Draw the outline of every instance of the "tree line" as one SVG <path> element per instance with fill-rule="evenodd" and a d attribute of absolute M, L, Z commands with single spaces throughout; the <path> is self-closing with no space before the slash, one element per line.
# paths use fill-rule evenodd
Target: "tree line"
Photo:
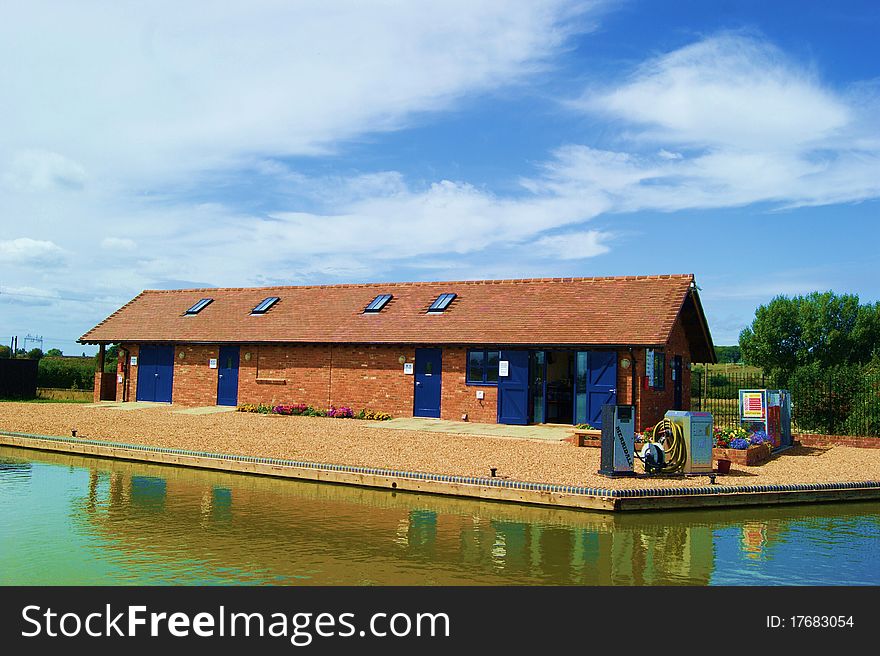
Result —
<path fill-rule="evenodd" d="M 817 426 L 836 426 L 853 434 L 880 434 L 880 303 L 861 303 L 857 294 L 838 294 L 828 291 L 790 297 L 778 296 L 769 303 L 758 307 L 751 325 L 740 332 L 739 341 L 743 362 L 762 368 L 775 387 L 798 390 L 797 404 L 800 418 Z"/>
<path fill-rule="evenodd" d="M 18 349 L 15 357 L 39 360 L 37 383 L 38 387 L 86 390 L 92 389 L 94 384 L 94 376 L 97 364 L 97 356 L 90 357 L 82 356 L 65 356 L 60 349 L 50 349 L 44 354 L 41 349 L 37 348 L 28 351 Z M 118 346 L 107 347 L 104 370 L 108 372 L 114 372 L 117 366 Z M 0 358 L 11 358 L 11 349 L 7 346 L 0 346 Z"/>

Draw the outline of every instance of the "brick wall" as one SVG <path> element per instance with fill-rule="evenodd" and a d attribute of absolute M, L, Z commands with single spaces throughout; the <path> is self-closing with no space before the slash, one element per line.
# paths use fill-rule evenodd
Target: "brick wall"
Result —
<path fill-rule="evenodd" d="M 681 409 L 690 410 L 690 396 L 691 372 L 687 365 L 691 362 L 689 347 L 684 329 L 679 319 L 674 325 L 670 338 L 664 348 L 665 357 L 664 380 L 664 390 L 657 390 L 644 387 L 645 363 L 645 349 L 635 349 L 635 353 L 639 388 L 637 392 L 637 425 L 640 431 L 655 424 L 662 419 L 666 411 L 674 408 L 674 382 L 672 378 L 672 364 L 674 356 L 682 356 L 682 400 Z M 628 393 L 626 397 L 617 396 L 620 398 L 630 399 Z"/>
<path fill-rule="evenodd" d="M 405 374 L 399 358 L 405 356 L 407 362 L 414 362 L 415 348 L 410 346 L 338 346 L 332 348 L 332 379 L 330 405 L 337 407 L 348 406 L 357 411 L 364 408 L 388 412 L 397 417 L 411 417 L 413 412 L 414 376 Z M 442 383 L 446 383 L 446 365 L 444 352 Z"/>
<path fill-rule="evenodd" d="M 241 345 L 240 353 L 238 403 L 304 403 L 320 408 L 348 405 L 356 411 L 365 408 L 388 412 L 397 417 L 411 417 L 413 408 L 413 376 L 404 374 L 399 358 L 404 355 L 407 362 L 414 362 L 415 348 L 411 346 Z M 617 399 L 619 403 L 631 403 L 632 369 L 620 368 L 620 360 L 634 357 L 638 381 L 636 393 L 637 423 L 640 429 L 657 422 L 673 404 L 674 389 L 671 374 L 672 356 L 683 356 L 683 408 L 690 408 L 690 372 L 687 367 L 690 358 L 683 329 L 677 322 L 666 348 L 666 389 L 662 391 L 642 389 L 645 352 L 637 348 L 631 356 L 629 349 L 618 349 Z M 494 423 L 497 417 L 497 386 L 466 385 L 467 347 L 443 348 L 442 364 L 441 418 L 458 421 L 466 413 L 470 421 Z M 209 359 L 218 357 L 219 345 L 184 345 L 175 347 L 173 403 L 186 406 L 215 405 L 217 397 L 217 369 L 209 369 Z M 137 390 L 137 367 L 129 367 L 128 400 L 135 401 Z M 139 355 L 137 344 L 123 344 L 129 351 L 128 357 Z M 117 399 L 122 399 L 123 383 L 117 384 Z M 120 358 L 118 372 L 122 374 L 127 360 Z M 476 399 L 477 391 L 483 391 L 484 399 Z"/>
<path fill-rule="evenodd" d="M 113 400 L 117 385 L 117 376 L 116 372 L 106 372 L 96 371 L 94 379 L 93 396 L 94 403 L 103 400 Z"/>
<path fill-rule="evenodd" d="M 413 403 L 413 376 L 404 374 L 399 358 L 403 355 L 409 363 L 413 361 L 415 349 L 409 346 L 242 346 L 239 376 L 239 403 L 303 403 L 320 408 L 350 406 L 356 411 L 364 408 L 388 412 L 395 416 L 411 416 Z M 244 356 L 248 352 L 252 355 L 249 361 Z"/>
<path fill-rule="evenodd" d="M 215 405 L 217 401 L 218 370 L 210 368 L 209 360 L 219 358 L 219 345 L 182 345 L 175 347 L 172 398 L 174 404 L 186 406 L 200 406 Z"/>
<path fill-rule="evenodd" d="M 497 386 L 484 385 L 466 385 L 467 348 L 443 348 L 442 359 L 441 419 L 460 421 L 463 414 L 467 414 L 469 421 L 484 423 L 495 423 L 497 419 Z M 480 400 L 475 397 L 478 390 L 483 391 L 485 399 Z"/>
<path fill-rule="evenodd" d="M 330 401 L 330 347 L 325 345 L 281 346 L 258 346 L 242 345 L 240 349 L 239 392 L 239 403 L 303 403 L 324 409 Z"/>
<path fill-rule="evenodd" d="M 798 441 L 804 446 L 816 447 L 847 446 L 861 448 L 871 448 L 880 449 L 880 438 L 876 437 L 848 436 L 816 434 L 798 433 L 792 435 L 793 440 Z"/>

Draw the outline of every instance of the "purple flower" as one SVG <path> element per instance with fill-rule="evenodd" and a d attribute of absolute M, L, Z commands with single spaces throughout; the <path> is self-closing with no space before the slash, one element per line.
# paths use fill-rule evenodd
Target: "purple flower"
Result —
<path fill-rule="evenodd" d="M 748 441 L 742 438 L 737 438 L 730 441 L 729 448 L 741 450 L 747 449 L 749 445 Z"/>
<path fill-rule="evenodd" d="M 756 431 L 750 436 L 749 440 L 750 444 L 754 445 L 758 445 L 771 442 L 771 440 L 765 431 Z"/>
<path fill-rule="evenodd" d="M 350 418 L 354 417 L 354 411 L 349 407 L 345 406 L 337 408 L 331 406 L 327 414 L 328 417 L 341 418 Z"/>

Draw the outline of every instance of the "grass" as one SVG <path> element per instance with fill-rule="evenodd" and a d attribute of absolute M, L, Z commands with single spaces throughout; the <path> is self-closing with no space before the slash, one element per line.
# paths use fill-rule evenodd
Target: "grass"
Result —
<path fill-rule="evenodd" d="M 759 367 L 743 364 L 721 363 L 719 364 L 700 364 L 694 365 L 693 371 L 695 373 L 699 371 L 708 370 L 709 375 L 716 374 L 720 374 L 753 375 L 760 376 L 763 370 Z"/>

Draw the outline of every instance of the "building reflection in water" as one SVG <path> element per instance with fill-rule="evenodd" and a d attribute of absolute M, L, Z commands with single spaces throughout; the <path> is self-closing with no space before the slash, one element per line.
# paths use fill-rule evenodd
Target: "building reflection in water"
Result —
<path fill-rule="evenodd" d="M 780 582 L 876 582 L 876 570 L 864 556 L 875 552 L 880 533 L 876 504 L 819 505 L 610 515 L 246 476 L 28 451 L 0 450 L 0 492 L 3 500 L 17 500 L 4 515 L 18 542 L 34 540 L 29 549 L 13 548 L 18 568 L 39 582 L 45 565 L 40 554 L 55 549 L 58 562 L 78 563 L 74 572 L 57 567 L 57 575 L 67 582 L 183 583 L 374 584 L 400 585 L 525 584 L 633 585 Z M 52 528 L 56 543 L 45 542 L 46 526 L 62 517 Z"/>
<path fill-rule="evenodd" d="M 100 463 L 112 470 L 90 469 L 88 492 L 81 506 L 89 526 L 123 550 L 130 548 L 186 559 L 210 559 L 209 566 L 235 572 L 259 571 L 277 581 L 413 583 L 491 582 L 565 584 L 708 584 L 713 568 L 713 531 L 707 524 L 664 521 L 661 516 L 615 516 L 407 494 L 120 463 Z"/>

